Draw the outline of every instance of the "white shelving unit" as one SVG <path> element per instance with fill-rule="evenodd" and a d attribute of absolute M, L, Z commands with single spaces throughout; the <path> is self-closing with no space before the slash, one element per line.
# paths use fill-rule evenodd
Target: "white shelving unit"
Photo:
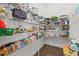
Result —
<path fill-rule="evenodd" d="M 26 20 L 21 20 L 17 18 L 13 18 L 13 20 L 9 19 L 11 20 L 6 19 L 5 21 L 7 24 L 8 29 L 9 27 L 16 28 L 20 25 L 24 26 L 21 28 L 25 28 L 24 29 L 28 27 L 33 26 L 37 27 L 37 31 L 33 32 L 27 32 L 14 34 L 11 36 L 0 36 L 0 46 L 4 45 L 5 44 L 12 43 L 10 42 L 15 42 L 16 40 L 20 40 L 24 38 L 27 38 L 30 34 L 34 33 L 39 32 L 38 29 L 38 27 L 42 27 L 45 25 L 38 23 L 40 22 L 33 21 L 35 20 L 30 20 L 24 19 Z M 41 47 L 43 47 L 43 46 L 45 43 L 45 36 L 41 38 L 37 38 L 39 39 L 37 40 L 32 43 L 28 45 L 23 48 L 19 49 L 14 52 L 13 52 L 7 56 L 32 56 L 37 52 L 38 52 Z M 16 7 L 17 7 L 17 6 L 16 5 Z"/>
<path fill-rule="evenodd" d="M 40 38 L 36 41 L 31 44 L 27 45 L 27 46 L 16 51 L 8 55 L 11 56 L 32 56 L 38 51 L 39 51 L 40 48 L 45 44 L 44 39 L 46 37 L 41 37 L 43 38 Z M 35 33 L 37 32 L 26 32 L 24 33 L 20 33 L 14 34 L 11 36 L 1 36 L 0 39 L 0 46 L 8 43 L 13 42 L 17 40 L 20 40 L 24 38 L 27 38 L 30 34 Z M 33 26 L 36 26 L 34 25 L 39 26 L 40 26 L 38 23 L 38 25 L 34 23 L 28 22 L 26 22 L 28 23 L 24 26 L 29 26 L 27 24 L 29 24 Z M 24 23 L 26 23 L 25 21 Z"/>

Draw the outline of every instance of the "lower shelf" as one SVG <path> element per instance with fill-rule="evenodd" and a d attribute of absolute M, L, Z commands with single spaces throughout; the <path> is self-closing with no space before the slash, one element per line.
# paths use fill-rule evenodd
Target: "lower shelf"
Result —
<path fill-rule="evenodd" d="M 45 40 L 44 38 L 46 37 L 44 37 L 40 38 L 40 39 L 36 41 L 31 44 L 30 44 L 27 46 L 16 51 L 8 55 L 11 56 L 33 56 L 38 50 L 39 52 L 39 50 L 45 43 L 44 39 Z"/>

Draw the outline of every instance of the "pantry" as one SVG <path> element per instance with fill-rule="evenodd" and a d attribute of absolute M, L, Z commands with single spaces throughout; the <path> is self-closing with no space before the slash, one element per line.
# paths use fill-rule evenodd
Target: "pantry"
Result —
<path fill-rule="evenodd" d="M 72 16 L 72 12 L 74 12 L 74 9 L 72 10 L 76 5 L 77 4 L 59 4 L 55 3 L 57 4 L 51 3 L 52 4 L 45 3 L 47 4 L 43 3 L 0 3 L 0 56 L 62 56 L 69 55 L 67 56 L 75 55 L 79 55 L 77 54 L 79 50 L 78 45 L 77 43 L 74 43 L 72 37 L 68 36 L 70 35 L 70 20 Z M 77 52 L 74 51 L 77 50 Z M 75 44 L 75 48 L 74 46 Z"/>

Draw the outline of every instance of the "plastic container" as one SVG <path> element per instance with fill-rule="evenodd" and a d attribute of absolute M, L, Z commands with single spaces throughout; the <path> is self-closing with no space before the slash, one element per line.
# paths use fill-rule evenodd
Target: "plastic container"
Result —
<path fill-rule="evenodd" d="M 74 43 L 72 44 L 71 45 L 71 49 L 73 49 L 75 51 L 79 52 L 79 48 L 78 44 Z"/>
<path fill-rule="evenodd" d="M 20 45 L 21 47 L 22 48 L 26 46 L 22 41 Z"/>
<path fill-rule="evenodd" d="M 21 44 L 20 40 L 18 40 L 16 41 L 17 49 L 20 49 L 21 48 L 20 44 Z"/>
<path fill-rule="evenodd" d="M 5 47 L 2 49 L 4 53 L 4 56 L 7 56 L 9 52 L 7 48 L 8 47 Z"/>

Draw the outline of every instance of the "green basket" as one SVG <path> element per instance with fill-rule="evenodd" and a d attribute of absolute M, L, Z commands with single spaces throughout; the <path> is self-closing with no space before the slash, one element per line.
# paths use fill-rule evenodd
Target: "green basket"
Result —
<path fill-rule="evenodd" d="M 58 19 L 58 17 L 56 16 L 52 16 L 51 19 L 53 21 L 57 21 Z"/>

